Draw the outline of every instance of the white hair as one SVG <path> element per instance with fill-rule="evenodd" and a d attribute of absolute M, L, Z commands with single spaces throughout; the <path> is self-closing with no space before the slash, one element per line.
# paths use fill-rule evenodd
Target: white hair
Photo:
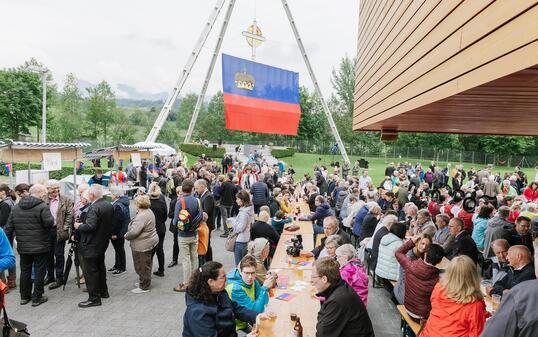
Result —
<path fill-rule="evenodd" d="M 103 195 L 103 188 L 101 185 L 97 184 L 92 184 L 89 188 L 88 192 L 90 196 L 91 195 L 92 195 L 97 199 L 101 198 Z"/>
<path fill-rule="evenodd" d="M 55 187 L 59 187 L 60 185 L 59 181 L 55 179 L 49 179 L 46 184 L 46 187 L 49 188 Z"/>
<path fill-rule="evenodd" d="M 114 186 L 116 185 L 109 187 L 109 190 L 111 194 L 112 195 L 119 198 L 120 197 L 124 195 L 124 191 L 123 190 L 120 186 Z"/>
<path fill-rule="evenodd" d="M 77 189 L 80 194 L 89 189 L 89 185 L 86 183 L 81 183 L 77 188 Z"/>
<path fill-rule="evenodd" d="M 350 244 L 345 244 L 338 247 L 335 252 L 336 256 L 346 256 L 348 260 L 350 260 L 356 258 L 357 256 L 356 250 L 354 246 Z"/>
<path fill-rule="evenodd" d="M 48 193 L 47 189 L 44 185 L 40 184 L 35 184 L 31 186 L 29 190 L 30 195 L 36 197 L 41 198 L 43 195 Z"/>
<path fill-rule="evenodd" d="M 398 222 L 398 217 L 392 214 L 387 214 L 389 215 L 385 215 L 382 220 L 382 223 L 385 227 L 388 224 L 392 225 L 393 224 L 397 222 Z"/>

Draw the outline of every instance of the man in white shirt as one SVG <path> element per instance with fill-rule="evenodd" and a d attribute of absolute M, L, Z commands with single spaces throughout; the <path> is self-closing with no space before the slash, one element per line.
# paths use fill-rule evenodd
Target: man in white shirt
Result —
<path fill-rule="evenodd" d="M 363 191 L 367 189 L 369 184 L 372 183 L 372 179 L 371 178 L 368 174 L 368 170 L 364 170 L 363 173 L 364 174 L 360 177 L 359 178 L 359 187 L 360 191 Z"/>

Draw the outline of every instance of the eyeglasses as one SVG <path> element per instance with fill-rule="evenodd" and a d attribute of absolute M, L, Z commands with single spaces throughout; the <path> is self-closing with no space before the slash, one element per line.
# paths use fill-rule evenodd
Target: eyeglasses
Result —
<path fill-rule="evenodd" d="M 248 272 L 242 271 L 241 273 L 246 275 L 247 276 L 255 276 L 256 272 Z"/>
<path fill-rule="evenodd" d="M 317 275 L 312 274 L 311 277 L 311 279 L 320 278 L 320 277 L 321 276 Z"/>

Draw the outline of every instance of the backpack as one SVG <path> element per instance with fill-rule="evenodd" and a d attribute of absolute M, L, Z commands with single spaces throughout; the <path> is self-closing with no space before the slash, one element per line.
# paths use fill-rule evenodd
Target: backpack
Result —
<path fill-rule="evenodd" d="M 181 204 L 181 208 L 178 213 L 177 217 L 177 221 L 176 225 L 178 232 L 189 232 L 196 231 L 200 222 L 201 217 L 199 215 L 195 217 L 187 210 L 185 200 L 182 196 L 179 201 Z M 199 214 L 201 211 L 201 207 L 200 200 L 196 199 L 198 203 L 199 209 Z"/>
<path fill-rule="evenodd" d="M 120 234 L 123 235 L 127 232 L 129 223 L 131 222 L 130 212 L 129 207 L 128 207 L 123 204 L 119 202 L 118 202 L 114 205 L 117 205 L 121 210 L 123 214 L 123 221 Z"/>

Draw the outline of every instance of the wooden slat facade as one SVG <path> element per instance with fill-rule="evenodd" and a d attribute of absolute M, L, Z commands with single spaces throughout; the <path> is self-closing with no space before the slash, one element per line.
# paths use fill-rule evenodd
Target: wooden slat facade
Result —
<path fill-rule="evenodd" d="M 393 130 L 398 131 L 523 135 L 538 135 L 538 59 L 538 0 L 418 0 L 386 1 L 362 0 L 359 21 L 358 51 L 356 66 L 355 105 L 353 123 L 353 130 Z"/>

